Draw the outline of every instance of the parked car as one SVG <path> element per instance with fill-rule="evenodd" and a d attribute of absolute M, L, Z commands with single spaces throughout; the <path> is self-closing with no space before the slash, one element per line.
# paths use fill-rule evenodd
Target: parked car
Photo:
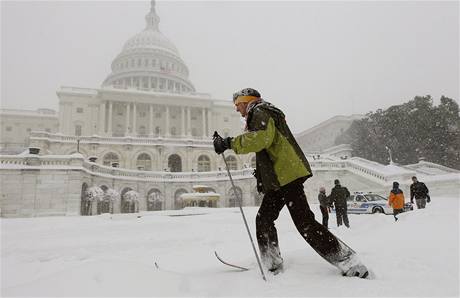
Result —
<path fill-rule="evenodd" d="M 380 213 L 389 214 L 393 214 L 393 208 L 388 205 L 388 199 L 380 195 L 368 192 L 356 192 L 347 198 L 347 205 L 348 213 L 353 214 L 371 214 Z M 404 211 L 409 211 L 414 209 L 410 202 L 405 204 Z"/>

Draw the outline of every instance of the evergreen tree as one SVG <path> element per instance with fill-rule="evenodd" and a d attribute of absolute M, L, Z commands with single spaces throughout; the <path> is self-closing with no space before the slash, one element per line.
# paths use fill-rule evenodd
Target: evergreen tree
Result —
<path fill-rule="evenodd" d="M 389 157 L 386 147 L 391 148 L 394 161 L 401 164 L 409 164 L 416 163 L 420 160 L 425 160 L 455 168 L 460 169 L 460 120 L 458 104 L 452 99 L 442 96 L 438 106 L 434 106 L 431 96 L 417 96 L 412 100 L 401 105 L 392 106 L 386 110 L 378 110 L 367 114 L 363 119 L 354 121 L 348 130 L 337 138 L 335 144 L 342 144 L 347 143 L 352 146 L 354 155 L 382 163 L 389 163 Z"/>

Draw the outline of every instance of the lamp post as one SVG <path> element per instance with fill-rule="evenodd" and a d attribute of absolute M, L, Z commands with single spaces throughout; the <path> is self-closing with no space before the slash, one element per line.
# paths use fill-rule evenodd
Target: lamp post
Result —
<path fill-rule="evenodd" d="M 387 146 L 385 146 L 385 147 L 388 152 L 390 161 L 390 165 L 393 165 L 394 164 L 392 158 L 392 154 L 391 149 Z"/>

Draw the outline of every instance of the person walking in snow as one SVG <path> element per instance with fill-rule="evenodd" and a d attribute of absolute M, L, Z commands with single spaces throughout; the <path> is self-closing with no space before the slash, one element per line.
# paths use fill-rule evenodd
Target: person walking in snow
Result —
<path fill-rule="evenodd" d="M 320 204 L 320 208 L 322 215 L 322 224 L 327 228 L 328 228 L 329 210 L 330 204 L 329 200 L 326 195 L 326 191 L 324 187 L 320 187 L 318 196 L 318 200 Z"/>
<path fill-rule="evenodd" d="M 398 220 L 397 215 L 400 213 L 404 212 L 404 208 L 405 200 L 403 192 L 399 187 L 399 183 L 395 181 L 394 183 L 393 181 L 393 187 L 390 193 L 388 201 L 389 206 L 393 208 L 393 214 L 396 222 Z"/>
<path fill-rule="evenodd" d="M 344 275 L 364 278 L 368 276 L 368 270 L 358 259 L 356 253 L 337 238 L 326 228 L 315 220 L 314 214 L 310 209 L 303 187 L 303 183 L 312 176 L 312 171 L 306 158 L 291 132 L 286 122 L 284 113 L 278 108 L 262 99 L 260 93 L 256 90 L 249 87 L 233 94 L 233 99 L 236 109 L 246 121 L 245 132 L 235 137 L 229 137 L 223 138 L 215 131 L 213 144 L 216 153 L 221 154 L 230 148 L 237 154 L 256 153 L 256 168 L 255 175 L 257 182 L 257 189 L 264 194 L 262 202 L 256 217 L 256 236 L 263 264 L 271 273 L 276 274 L 284 270 L 278 240 L 277 230 L 274 223 L 283 207 L 286 205 L 297 229 L 300 234 L 316 252 L 329 262 L 340 269 Z"/>
<path fill-rule="evenodd" d="M 347 211 L 347 198 L 350 197 L 350 193 L 346 187 L 342 187 L 339 180 L 335 178 L 334 185 L 329 196 L 329 201 L 334 204 L 335 210 L 336 211 L 337 227 L 341 226 L 343 222 L 347 228 L 351 228 L 350 227 Z"/>
<path fill-rule="evenodd" d="M 418 209 L 422 209 L 425 208 L 427 202 L 429 203 L 431 200 L 429 195 L 429 191 L 425 184 L 422 182 L 418 181 L 417 177 L 413 175 L 412 180 L 413 182 L 410 187 L 410 198 L 412 205 L 414 202 L 414 198 L 415 196 L 416 204 Z"/>

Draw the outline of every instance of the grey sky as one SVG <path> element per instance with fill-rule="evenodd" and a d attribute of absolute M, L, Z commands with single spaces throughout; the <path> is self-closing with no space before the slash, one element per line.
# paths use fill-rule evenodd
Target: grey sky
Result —
<path fill-rule="evenodd" d="M 284 110 L 294 132 L 299 132 L 333 116 L 363 113 L 408 101 L 416 95 L 431 94 L 436 100 L 443 95 L 459 100 L 459 5 L 457 1 L 409 2 L 345 2 L 191 1 L 157 1 L 157 12 L 161 18 L 160 29 L 176 46 L 190 70 L 190 78 L 199 92 L 207 92 L 219 99 L 230 99 L 233 92 L 244 87 L 257 88 L 264 97 Z M 144 17 L 150 9 L 150 1 L 1 1 L 1 8 L 1 84 L 2 108 L 36 109 L 42 107 L 58 109 L 58 100 L 55 93 L 59 86 L 72 86 L 98 88 L 110 71 L 110 64 L 129 38 L 145 28 Z"/>

